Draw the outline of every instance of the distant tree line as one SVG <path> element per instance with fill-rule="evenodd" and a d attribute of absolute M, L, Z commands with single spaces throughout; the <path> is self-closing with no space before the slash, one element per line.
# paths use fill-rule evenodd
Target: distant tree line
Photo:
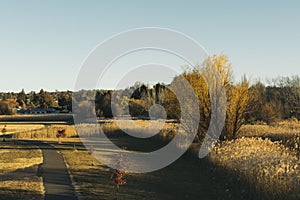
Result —
<path fill-rule="evenodd" d="M 67 110 L 72 111 L 72 91 L 58 92 L 60 91 L 52 92 L 47 92 L 42 89 L 37 93 L 33 91 L 28 93 L 23 90 L 18 93 L 10 92 L 5 93 L 3 92 L 0 93 L 0 114 L 3 115 L 15 114 L 18 110 L 22 109 L 27 110 L 25 109 L 42 108 L 54 108 L 58 110 Z"/>
<path fill-rule="evenodd" d="M 253 104 L 254 109 L 253 112 L 247 115 L 247 122 L 252 123 L 256 121 L 262 121 L 271 124 L 281 120 L 292 118 L 300 119 L 300 76 L 292 76 L 290 77 L 278 77 L 267 81 L 269 86 L 266 86 L 260 82 L 253 84 L 250 88 L 255 98 L 255 104 Z"/>
<path fill-rule="evenodd" d="M 211 103 L 210 94 L 208 90 L 208 84 L 213 84 L 214 77 L 207 77 L 211 83 L 206 83 L 203 77 L 203 73 L 210 74 L 209 71 L 213 65 L 221 75 L 222 85 L 226 90 L 227 99 L 226 102 L 226 117 L 225 126 L 222 132 L 221 139 L 229 139 L 236 138 L 238 131 L 243 124 L 249 124 L 262 123 L 273 124 L 281 120 L 292 118 L 300 119 L 300 80 L 299 76 L 285 77 L 278 77 L 267 81 L 266 85 L 260 81 L 250 84 L 250 82 L 244 75 L 239 82 L 235 82 L 232 73 L 232 68 L 227 56 L 223 55 L 213 55 L 201 66 L 203 70 L 199 71 L 195 69 L 186 70 L 183 74 L 174 78 L 174 81 L 183 76 L 190 84 L 193 88 L 197 97 L 200 113 L 200 120 L 198 134 L 198 140 L 203 139 L 209 126 L 211 118 Z M 95 114 L 99 117 L 109 118 L 113 116 L 111 102 L 114 94 L 119 103 L 114 104 L 115 112 L 120 114 L 124 113 L 124 109 L 128 106 L 130 116 L 144 119 L 149 117 L 149 110 L 153 104 L 159 104 L 163 106 L 169 119 L 175 119 L 179 120 L 181 116 L 180 106 L 177 98 L 169 88 L 170 85 L 158 84 L 151 86 L 141 83 L 137 83 L 133 86 L 122 90 L 114 91 L 108 90 L 80 91 L 77 95 L 81 97 L 86 97 L 79 107 L 84 111 L 80 113 L 91 114 L 91 105 L 95 104 Z M 161 110 L 156 111 L 161 113 Z"/>
<path fill-rule="evenodd" d="M 292 118 L 300 119 L 300 76 L 280 77 L 268 80 L 266 85 L 260 81 L 250 84 L 249 80 L 244 76 L 239 82 L 234 81 L 231 64 L 227 56 L 223 55 L 212 55 L 199 67 L 203 70 L 192 69 L 188 69 L 180 75 L 174 78 L 174 81 L 169 85 L 157 83 L 154 87 L 138 82 L 131 87 L 121 90 L 114 91 L 110 90 L 84 90 L 74 93 L 70 91 L 60 92 L 47 92 L 41 89 L 39 93 L 31 92 L 27 93 L 23 90 L 18 93 L 0 93 L 0 114 L 13 114 L 16 107 L 26 109 L 30 109 L 36 107 L 42 107 L 46 108 L 50 107 L 72 111 L 72 94 L 74 98 L 73 103 L 80 104 L 76 107 L 81 110 L 81 114 L 88 118 L 93 112 L 97 117 L 109 118 L 113 117 L 113 111 L 111 105 L 112 98 L 117 99 L 118 104 L 114 104 L 114 112 L 120 115 L 124 114 L 128 114 L 133 117 L 142 118 L 149 118 L 149 110 L 153 104 L 159 104 L 163 106 L 166 112 L 167 118 L 178 120 L 182 117 L 179 102 L 175 94 L 169 89 L 173 82 L 183 77 L 187 80 L 192 87 L 198 100 L 200 116 L 198 135 L 199 140 L 203 139 L 209 126 L 211 120 L 217 121 L 216 116 L 211 116 L 211 104 L 212 106 L 209 90 L 217 79 L 210 72 L 213 68 L 219 72 L 222 83 L 222 87 L 225 88 L 227 97 L 226 104 L 226 117 L 225 126 L 222 132 L 221 139 L 232 138 L 236 138 L 238 131 L 243 124 L 251 124 L 263 122 L 269 124 L 273 124 L 281 120 Z M 126 113 L 126 108 L 129 108 L 129 113 Z M 162 112 L 160 109 L 154 112 Z"/>

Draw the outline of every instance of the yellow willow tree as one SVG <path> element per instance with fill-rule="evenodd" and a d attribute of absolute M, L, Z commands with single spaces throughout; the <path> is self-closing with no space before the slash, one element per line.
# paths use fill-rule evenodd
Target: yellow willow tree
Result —
<path fill-rule="evenodd" d="M 200 71 L 197 70 L 199 69 L 194 69 L 191 71 L 187 71 L 182 74 L 184 78 L 188 81 L 194 90 L 196 96 L 198 101 L 200 114 L 199 128 L 198 130 L 197 139 L 201 141 L 203 140 L 205 136 L 209 126 L 210 116 L 210 98 L 207 85 L 205 81 L 203 76 L 201 76 Z"/>
<path fill-rule="evenodd" d="M 232 74 L 231 65 L 229 61 L 227 56 L 223 55 L 214 55 L 207 58 L 202 64 L 198 66 L 194 69 L 184 72 L 182 75 L 190 84 L 194 90 L 198 100 L 200 114 L 200 118 L 198 134 L 198 138 L 201 142 L 203 140 L 207 133 L 211 135 L 217 135 L 216 133 L 223 131 L 217 126 L 212 126 L 213 123 L 217 124 L 222 123 L 223 115 L 225 116 L 225 105 L 224 108 L 224 115 L 221 106 L 226 104 L 226 98 L 223 98 L 221 94 L 227 90 L 231 84 L 232 80 Z M 214 128 L 215 130 L 210 129 L 210 133 L 208 133 L 209 128 Z M 221 116 L 217 114 L 215 113 L 221 113 Z"/>
<path fill-rule="evenodd" d="M 245 75 L 240 82 L 235 85 L 230 86 L 228 90 L 227 89 L 227 94 L 228 98 L 226 112 L 226 121 L 224 129 L 223 134 L 224 139 L 236 139 L 238 131 L 240 128 L 245 122 L 245 117 L 248 112 L 251 112 L 252 107 L 250 103 L 252 98 L 252 95 L 250 95 L 249 82 L 246 77 Z"/>
<path fill-rule="evenodd" d="M 206 59 L 204 63 L 196 68 L 185 72 L 181 75 L 186 78 L 193 88 L 198 99 L 200 115 L 200 119 L 198 135 L 198 139 L 202 141 L 212 123 L 222 123 L 223 116 L 212 115 L 212 112 L 222 108 L 222 105 L 226 105 L 226 118 L 223 130 L 219 130 L 216 125 L 216 130 L 210 130 L 213 132 L 222 132 L 221 139 L 231 139 L 236 138 L 238 130 L 240 129 L 241 125 L 245 123 L 244 119 L 247 112 L 251 111 L 249 90 L 249 83 L 245 77 L 243 78 L 241 82 L 235 85 L 233 83 L 232 66 L 227 56 L 225 55 L 212 55 Z M 226 91 L 226 99 L 221 98 L 222 89 Z M 211 108 L 214 104 L 215 108 Z M 221 111 L 216 113 L 222 113 Z"/>

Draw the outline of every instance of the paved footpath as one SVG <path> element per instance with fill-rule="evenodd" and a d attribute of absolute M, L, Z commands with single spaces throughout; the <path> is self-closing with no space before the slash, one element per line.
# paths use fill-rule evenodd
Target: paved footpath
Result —
<path fill-rule="evenodd" d="M 37 145 L 41 148 L 43 155 L 43 164 L 40 166 L 38 174 L 43 177 L 44 186 L 45 190 L 45 196 L 44 200 L 77 200 L 73 186 L 65 163 L 62 155 L 58 153 L 56 149 L 52 146 L 46 143 L 39 141 L 23 141 L 25 142 Z"/>

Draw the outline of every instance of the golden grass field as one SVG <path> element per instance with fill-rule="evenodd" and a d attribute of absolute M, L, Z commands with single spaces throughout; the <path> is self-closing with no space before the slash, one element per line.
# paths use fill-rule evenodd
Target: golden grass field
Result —
<path fill-rule="evenodd" d="M 290 120 L 283 121 L 271 126 L 269 125 L 243 125 L 239 132 L 240 137 L 253 137 L 268 138 L 272 140 L 272 141 L 276 141 L 297 152 L 300 153 L 300 121 L 294 119 Z"/>
<path fill-rule="evenodd" d="M 7 132 L 5 133 L 8 134 L 19 132 L 31 131 L 31 130 L 44 128 L 44 125 L 34 124 L 0 124 L 0 134 L 1 136 L 3 133 L 1 131 L 4 127 L 5 128 Z"/>
<path fill-rule="evenodd" d="M 108 136 L 118 136 L 120 128 L 117 123 L 111 120 L 108 120 L 107 123 L 103 123 L 99 125 L 97 124 L 85 124 L 73 125 L 51 125 L 46 127 L 38 125 L 37 126 L 33 125 L 11 125 L 7 124 L 7 129 L 23 130 L 22 132 L 13 135 L 13 138 L 22 139 L 36 139 L 55 138 L 58 130 L 65 129 L 66 131 L 66 137 L 70 138 L 73 137 L 78 137 L 78 132 L 83 136 L 87 136 L 92 135 L 96 133 L 99 133 L 100 129 L 104 130 Z M 138 126 L 134 128 L 127 123 L 126 120 L 120 120 L 119 122 L 124 129 L 129 131 L 138 133 L 143 132 L 144 134 L 151 133 L 157 130 L 163 129 L 161 136 L 165 138 L 174 136 L 174 132 L 178 129 L 178 124 L 174 123 L 165 123 L 162 128 L 160 123 L 154 123 L 149 126 L 149 121 L 139 120 L 135 120 L 134 122 Z"/>
<path fill-rule="evenodd" d="M 244 125 L 239 133 L 240 138 L 232 141 L 225 141 L 217 145 L 207 158 L 208 161 L 200 160 L 194 154 L 175 162 L 171 166 L 159 171 L 142 175 L 127 174 L 128 184 L 121 187 L 119 194 L 121 199 L 174 199 L 174 192 L 176 197 L 183 199 L 192 199 L 203 198 L 217 199 L 221 197 L 225 199 L 295 199 L 300 199 L 300 176 L 299 149 L 300 139 L 299 135 L 300 129 L 300 121 L 284 121 L 272 126 L 264 125 Z M 99 126 L 92 124 L 81 124 L 76 127 L 71 125 L 52 125 L 39 130 L 27 131 L 14 135 L 14 139 L 41 139 L 49 142 L 57 147 L 65 157 L 79 193 L 82 199 L 96 199 L 100 197 L 104 199 L 113 199 L 115 190 L 113 182 L 110 178 L 112 170 L 98 162 L 91 156 L 81 142 L 76 130 L 85 136 L 99 132 Z M 126 146 L 129 150 L 140 151 L 150 151 L 164 145 L 163 141 L 172 139 L 178 127 L 178 124 L 168 123 L 163 126 L 163 131 L 153 141 L 149 140 L 145 141 L 126 137 L 115 122 L 110 121 L 102 123 L 101 127 L 107 135 L 118 147 Z M 145 132 L 154 130 L 160 126 L 153 125 L 145 131 L 144 127 L 148 126 L 149 121 L 135 121 L 140 127 L 130 131 L 138 132 L 144 130 Z M 195 188 L 205 185 L 201 179 L 215 187 L 216 196 L 212 197 L 214 192 L 209 193 L 210 189 L 205 187 L 207 192 Z M 67 137 L 60 139 L 62 143 L 58 143 L 56 132 L 61 129 L 66 129 Z M 123 128 L 131 130 L 131 126 L 125 123 Z M 206 171 L 212 177 L 208 177 L 201 172 Z M 202 192 L 202 196 L 197 193 Z"/>
<path fill-rule="evenodd" d="M 42 178 L 38 177 L 31 177 L 30 179 L 26 178 L 26 179 L 19 178 L 21 179 L 2 181 L 0 183 L 0 199 L 23 199 L 38 200 L 42 200 L 44 199 L 43 192 L 43 187 Z"/>
<path fill-rule="evenodd" d="M 37 165 L 43 163 L 42 152 L 38 147 L 13 141 L 7 142 L 1 142 L 0 145 L 1 146 L 0 151 L 0 199 L 30 199 L 39 200 L 43 199 L 44 188 L 43 185 L 42 178 L 35 175 L 37 173 L 26 173 L 25 169 L 31 171 L 37 170 Z"/>
<path fill-rule="evenodd" d="M 43 159 L 42 158 L 42 153 L 40 149 L 38 147 L 30 145 L 23 145 L 22 143 L 8 142 L 1 142 L 0 145 L 1 145 L 0 154 L 0 174 L 6 173 L 20 169 L 21 169 L 35 165 L 42 163 Z"/>
<path fill-rule="evenodd" d="M 291 199 L 300 199 L 300 163 L 299 156 L 297 156 L 296 152 L 290 150 L 281 144 L 273 142 L 268 139 L 254 138 L 240 138 L 236 140 L 224 142 L 222 145 L 217 145 L 211 153 L 209 158 L 212 162 L 221 167 L 239 174 L 248 180 L 257 190 L 266 192 L 273 198 L 282 199 L 286 198 Z"/>

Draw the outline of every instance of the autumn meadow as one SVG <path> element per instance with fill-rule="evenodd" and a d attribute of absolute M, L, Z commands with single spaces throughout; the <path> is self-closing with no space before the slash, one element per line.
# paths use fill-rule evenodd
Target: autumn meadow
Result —
<path fill-rule="evenodd" d="M 217 68 L 221 75 L 227 96 L 226 109 L 226 120 L 220 136 L 205 158 L 198 159 L 198 153 L 210 123 L 211 117 L 211 100 L 209 96 L 208 87 L 199 70 L 189 69 L 182 74 L 192 86 L 199 102 L 200 119 L 197 133 L 191 146 L 180 158 L 170 165 L 162 169 L 148 173 L 137 173 L 127 172 L 121 168 L 113 169 L 100 162 L 95 154 L 100 148 L 84 145 L 81 140 L 85 136 L 89 137 L 103 131 L 113 144 L 130 152 L 150 152 L 161 148 L 171 142 L 177 134 L 182 134 L 179 130 L 181 114 L 178 100 L 166 85 L 158 83 L 152 87 L 139 83 L 122 91 L 110 91 L 103 90 L 71 92 L 49 92 L 42 90 L 38 93 L 27 93 L 23 90 L 19 93 L 1 93 L 0 111 L 2 115 L 0 118 L 2 138 L 0 153 L 0 180 L 0 199 L 14 199 L 18 198 L 43 199 L 48 195 L 43 174 L 48 168 L 43 169 L 44 149 L 39 143 L 46 143 L 62 155 L 74 192 L 73 198 L 82 199 L 247 199 L 300 199 L 300 174 L 299 147 L 300 143 L 299 98 L 300 78 L 296 76 L 292 77 L 279 77 L 270 81 L 269 86 L 259 82 L 252 83 L 245 76 L 238 82 L 233 82 L 231 65 L 226 55 L 214 55 L 206 61 Z M 88 97 L 87 93 L 94 94 L 95 102 L 94 112 L 98 118 L 97 122 L 91 122 L 89 98 L 75 109 L 82 109 L 85 121 L 75 126 L 72 121 L 72 94 L 74 103 L 79 95 Z M 164 107 L 167 117 L 162 128 L 156 123 L 149 127 L 149 123 L 160 119 L 150 119 L 148 111 L 153 104 L 159 104 Z M 122 103 L 116 106 L 120 113 L 127 105 L 131 116 L 113 118 L 111 99 L 114 93 Z M 136 138 L 127 134 L 124 130 L 133 131 L 137 134 L 148 134 L 160 127 L 159 134 L 145 138 Z M 114 162 L 121 166 L 128 164 L 122 156 Z M 127 121 L 132 119 L 137 127 L 132 127 Z M 125 95 L 131 91 L 131 99 Z M 123 122 L 122 129 L 118 126 Z"/>

